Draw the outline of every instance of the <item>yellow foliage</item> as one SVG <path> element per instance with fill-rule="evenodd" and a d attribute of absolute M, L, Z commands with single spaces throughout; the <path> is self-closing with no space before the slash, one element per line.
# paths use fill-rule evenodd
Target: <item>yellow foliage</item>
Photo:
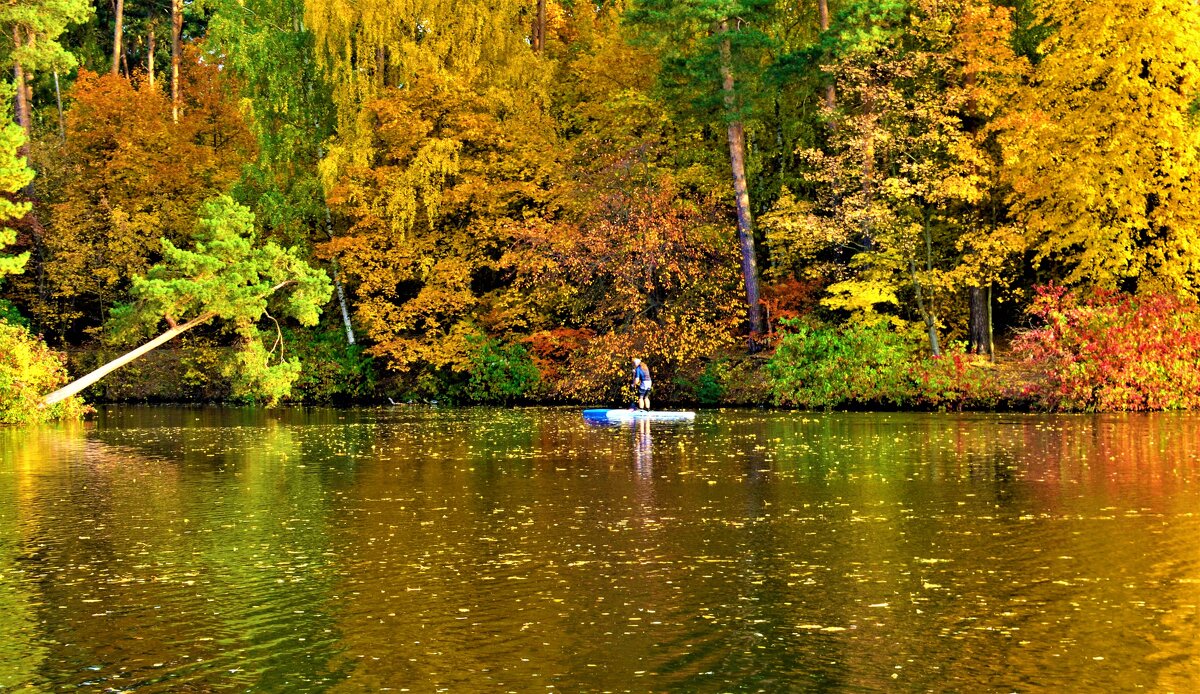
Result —
<path fill-rule="evenodd" d="M 896 292 L 895 284 L 887 281 L 855 279 L 834 283 L 827 288 L 828 296 L 821 300 L 821 304 L 828 307 L 849 312 L 853 322 L 864 324 L 874 324 L 885 318 L 876 308 L 880 305 L 898 306 L 900 302 Z"/>
<path fill-rule="evenodd" d="M 555 161 L 545 153 L 553 149 L 553 130 L 535 104 L 528 104 L 518 113 L 509 99 L 484 96 L 457 79 L 429 75 L 401 89 L 388 88 L 364 107 L 372 124 L 373 155 L 369 166 L 348 167 L 328 197 L 332 208 L 351 223 L 347 231 L 322 247 L 323 254 L 337 258 L 344 273 L 356 283 L 357 315 L 375 345 L 372 350 L 402 374 L 419 365 L 459 370 L 468 356 L 467 336 L 479 334 L 478 317 L 503 299 L 498 279 L 508 226 L 542 204 Z M 492 325 L 499 332 L 510 326 Z M 509 319 L 521 322 L 510 310 Z"/>
<path fill-rule="evenodd" d="M 375 123 L 368 105 L 390 88 L 405 88 L 422 79 L 451 77 L 494 98 L 519 102 L 515 95 L 541 92 L 545 71 L 538 69 L 520 19 L 529 11 L 529 3 L 506 0 L 450 2 L 435 0 L 360 0 L 351 4 L 340 0 L 304 0 L 305 19 L 314 36 L 317 62 L 326 71 L 338 117 L 337 134 L 321 167 L 326 189 L 332 189 L 350 168 L 370 166 L 377 147 Z"/>
<path fill-rule="evenodd" d="M 1043 19 L 1052 19 L 1058 30 L 1040 47 L 1044 55 L 1027 86 L 1018 93 L 1018 108 L 1005 122 L 1006 179 L 1013 189 L 1012 210 L 1028 229 L 1028 242 L 1036 252 L 1035 265 L 1051 260 L 1065 268 L 1063 279 L 1070 283 L 1116 288 L 1133 279 L 1140 288 L 1193 291 L 1200 284 L 1200 197 L 1195 186 L 1200 173 L 1200 132 L 1192 112 L 1200 82 L 1200 7 L 1191 0 L 1117 0 L 1113 3 L 1080 3 L 1069 0 L 1049 0 L 1041 5 Z"/>
<path fill-rule="evenodd" d="M 759 217 L 759 226 L 766 232 L 767 244 L 771 251 L 770 274 L 779 280 L 800 273 L 802 268 L 813 265 L 821 253 L 831 248 L 848 247 L 852 241 L 851 229 L 826 216 L 815 214 L 815 206 L 811 201 L 798 200 L 788 188 L 784 187 L 776 203 L 769 212 Z"/>

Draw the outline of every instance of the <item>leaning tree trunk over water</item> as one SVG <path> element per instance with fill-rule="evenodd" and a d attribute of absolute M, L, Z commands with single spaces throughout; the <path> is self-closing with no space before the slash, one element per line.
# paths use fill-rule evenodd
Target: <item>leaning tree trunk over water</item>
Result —
<path fill-rule="evenodd" d="M 81 378 L 46 396 L 43 401 L 44 405 L 49 406 L 77 394 L 89 386 L 97 382 L 108 374 L 130 363 L 179 335 L 214 318 L 217 314 L 213 312 L 208 312 L 196 318 L 183 324 L 175 326 L 158 337 L 130 352 L 100 367 Z"/>
<path fill-rule="evenodd" d="M 735 196 L 738 234 L 742 255 L 742 268 L 746 292 L 748 321 L 751 334 L 751 345 L 753 349 L 757 335 L 764 334 L 764 324 L 760 296 L 759 281 L 751 211 L 745 169 L 746 150 L 744 125 L 736 113 L 735 83 L 732 68 L 731 44 L 727 36 L 721 43 L 721 68 L 723 99 L 729 121 L 727 132 Z M 719 33 L 728 34 L 728 21 L 722 21 L 719 26 Z"/>

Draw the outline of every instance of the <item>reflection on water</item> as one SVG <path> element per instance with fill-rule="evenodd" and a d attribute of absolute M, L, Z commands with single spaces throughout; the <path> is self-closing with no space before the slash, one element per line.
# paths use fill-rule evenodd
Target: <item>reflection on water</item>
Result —
<path fill-rule="evenodd" d="M 395 688 L 502 691 L 877 689 L 902 690 L 1197 690 L 1200 660 L 1193 651 L 1200 619 L 1200 417 L 705 413 L 692 425 L 592 427 L 570 410 L 239 410 L 208 408 L 124 408 L 102 412 L 94 425 L 0 431 L 0 687 L 158 691 L 359 691 Z"/>

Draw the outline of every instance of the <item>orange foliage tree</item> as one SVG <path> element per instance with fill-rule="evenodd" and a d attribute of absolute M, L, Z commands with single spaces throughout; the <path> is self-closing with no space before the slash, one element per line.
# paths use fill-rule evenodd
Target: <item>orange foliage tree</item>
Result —
<path fill-rule="evenodd" d="M 200 201 L 231 188 L 254 145 L 228 85 L 216 66 L 202 61 L 199 49 L 191 46 L 184 74 L 185 108 L 178 123 L 173 123 L 169 96 L 139 77 L 131 79 L 82 71 L 70 94 L 73 103 L 67 115 L 67 137 L 57 166 L 48 171 L 50 218 L 40 255 L 44 262 L 34 275 L 41 283 L 40 290 L 31 291 L 30 307 L 36 321 L 59 337 L 100 326 L 132 276 L 143 274 L 160 256 L 162 238 L 182 245 L 194 229 Z"/>
<path fill-rule="evenodd" d="M 656 393 L 671 399 L 677 375 L 692 376 L 711 356 L 738 343 L 736 335 L 744 319 L 735 221 L 726 194 L 724 171 L 706 166 L 694 135 L 680 125 L 656 94 L 657 55 L 626 40 L 618 12 L 610 8 L 574 14 L 563 32 L 574 37 L 576 50 L 563 57 L 554 85 L 556 102 L 563 104 L 563 174 L 555 186 L 546 214 L 514 227 L 514 245 L 505 262 L 516 274 L 516 288 L 536 309 L 528 343 L 552 396 L 577 400 L 617 403 L 628 381 L 630 356 L 645 357 L 653 369 Z"/>
<path fill-rule="evenodd" d="M 571 192 L 580 208 L 566 209 L 559 219 L 531 221 L 516 232 L 517 245 L 507 261 L 519 274 L 518 285 L 538 300 L 546 324 L 578 330 L 570 336 L 575 350 L 563 354 L 564 341 L 552 339 L 553 334 L 535 334 L 535 354 L 548 361 L 566 361 L 549 369 L 562 375 L 554 386 L 559 397 L 611 400 L 618 397 L 629 357 L 646 356 L 654 369 L 658 391 L 669 396 L 674 372 L 691 369 L 710 354 L 736 344 L 743 306 L 738 289 L 738 248 L 717 200 L 689 197 L 669 176 L 643 181 L 628 160 L 616 162 L 608 176 L 579 183 Z"/>
<path fill-rule="evenodd" d="M 539 212 L 554 170 L 552 125 L 534 108 L 523 107 L 509 91 L 487 96 L 447 76 L 424 76 L 401 88 L 388 88 L 365 106 L 373 155 L 367 166 L 349 166 L 331 188 L 328 203 L 348 227 L 318 251 L 336 260 L 355 287 L 357 315 L 374 345 L 372 349 L 411 387 L 432 394 L 442 389 L 445 380 L 467 375 L 481 335 L 501 336 L 528 323 L 519 299 L 508 292 L 505 271 L 499 262 L 509 242 L 508 229 L 512 222 Z"/>

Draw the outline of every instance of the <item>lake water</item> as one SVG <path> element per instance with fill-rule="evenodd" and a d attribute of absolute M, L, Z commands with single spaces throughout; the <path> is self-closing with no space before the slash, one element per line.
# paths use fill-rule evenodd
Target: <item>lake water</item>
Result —
<path fill-rule="evenodd" d="M 701 412 L 693 425 L 597 427 L 566 409 L 396 409 L 105 408 L 87 425 L 0 431 L 0 689 L 167 692 L 552 691 L 1199 691 L 1200 673 L 1200 416 L 1080 416 Z"/>

